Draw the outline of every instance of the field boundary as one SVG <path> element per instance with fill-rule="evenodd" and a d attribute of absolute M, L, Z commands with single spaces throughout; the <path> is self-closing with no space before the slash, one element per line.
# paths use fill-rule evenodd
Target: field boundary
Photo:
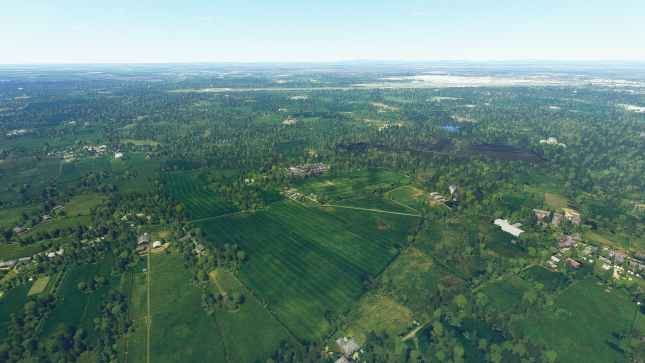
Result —
<path fill-rule="evenodd" d="M 357 210 L 370 212 L 381 213 L 400 215 L 423 218 L 422 217 L 422 215 L 402 212 L 388 211 L 379 209 L 367 208 L 348 206 L 332 204 L 323 204 L 319 207 L 324 207 L 341 208 Z"/>

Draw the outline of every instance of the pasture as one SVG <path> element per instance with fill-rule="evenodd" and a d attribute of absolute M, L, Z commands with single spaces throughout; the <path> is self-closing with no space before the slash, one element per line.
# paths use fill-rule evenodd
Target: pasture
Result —
<path fill-rule="evenodd" d="M 217 282 L 220 287 L 227 292 L 236 291 L 244 294 L 244 302 L 237 311 L 227 311 L 221 308 L 216 311 L 215 318 L 231 361 L 243 363 L 264 362 L 278 347 L 283 340 L 293 340 L 288 331 L 269 312 L 246 287 L 242 285 L 232 273 L 224 270 L 217 270 Z"/>
<path fill-rule="evenodd" d="M 609 289 L 592 278 L 575 283 L 560 294 L 556 299 L 557 311 L 535 311 L 527 319 L 523 319 L 517 322 L 517 326 L 530 340 L 543 344 L 558 352 L 558 362 L 596 362 L 600 363 L 609 362 L 623 362 L 627 359 L 616 346 L 614 335 L 630 328 L 635 316 L 636 306 L 625 293 L 619 290 Z M 635 327 L 642 335 L 645 331 L 645 317 L 640 311 Z"/>
<path fill-rule="evenodd" d="M 27 294 L 30 288 L 29 284 L 24 284 L 3 292 L 0 298 L 0 343 L 7 337 L 8 327 L 11 322 L 11 315 L 22 312 L 24 304 L 26 303 L 28 298 Z"/>
<path fill-rule="evenodd" d="M 203 176 L 198 172 L 173 172 L 165 174 L 165 188 L 167 193 L 178 202 L 182 203 L 191 219 L 198 219 L 217 216 L 237 211 L 238 210 L 213 192 L 207 189 L 207 184 Z"/>
<path fill-rule="evenodd" d="M 98 263 L 79 265 L 71 267 L 64 273 L 63 280 L 57 292 L 58 301 L 54 309 L 43 324 L 42 335 L 46 336 L 55 331 L 60 326 L 73 326 L 83 328 L 88 334 L 89 341 L 92 341 L 97 338 L 95 330 L 93 328 L 94 322 L 94 318 L 100 314 L 100 307 L 111 286 L 117 282 L 115 277 L 111 275 L 112 267 L 112 256 L 107 256 Z M 87 282 L 97 276 L 103 276 L 106 280 L 106 284 L 97 288 L 93 291 L 88 293 L 80 291 L 77 285 L 81 282 Z"/>
<path fill-rule="evenodd" d="M 150 334 L 150 362 L 228 362 L 221 334 L 213 317 L 209 317 L 201 307 L 201 291 L 192 285 L 189 271 L 184 268 L 182 257 L 161 254 L 151 256 L 151 267 L 149 272 L 151 277 L 150 290 L 151 327 Z M 136 334 L 146 334 L 145 325 Z M 136 344 L 137 339 L 127 343 L 131 347 Z M 131 361 L 136 361 L 133 353 Z M 136 283 L 144 282 L 137 278 Z M 136 311 L 141 311 L 139 306 Z"/>
<path fill-rule="evenodd" d="M 319 339 L 327 333 L 330 327 L 327 317 L 342 313 L 350 308 L 353 303 L 364 291 L 364 284 L 367 279 L 379 273 L 397 253 L 397 244 L 405 240 L 407 234 L 418 220 L 413 217 L 373 213 L 342 209 L 323 210 L 303 207 L 293 202 L 280 202 L 258 213 L 230 216 L 197 223 L 201 227 L 210 243 L 216 244 L 235 243 L 248 253 L 249 259 L 242 267 L 240 276 L 245 285 L 249 286 L 288 329 L 302 340 Z"/>

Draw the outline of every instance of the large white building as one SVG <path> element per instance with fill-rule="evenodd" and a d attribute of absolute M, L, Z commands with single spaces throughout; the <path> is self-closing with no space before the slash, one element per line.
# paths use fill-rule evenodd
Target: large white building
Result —
<path fill-rule="evenodd" d="M 515 224 L 515 225 L 509 223 L 509 221 L 505 219 L 496 219 L 493 224 L 500 226 L 503 231 L 508 233 L 518 238 L 520 234 L 525 232 L 525 231 L 519 228 L 519 224 Z"/>

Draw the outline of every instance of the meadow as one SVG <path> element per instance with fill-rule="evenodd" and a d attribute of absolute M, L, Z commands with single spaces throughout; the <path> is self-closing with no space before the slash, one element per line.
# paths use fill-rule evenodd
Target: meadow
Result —
<path fill-rule="evenodd" d="M 635 316 L 637 317 L 635 327 L 642 335 L 645 330 L 645 316 L 641 313 L 635 313 L 637 307 L 624 292 L 608 288 L 592 278 L 577 282 L 562 292 L 556 299 L 557 312 L 540 311 L 530 314 L 528 318 L 517 321 L 517 327 L 525 333 L 530 340 L 544 344 L 558 353 L 558 362 L 596 362 L 600 363 L 609 362 L 623 362 L 627 359 L 616 346 L 614 335 L 630 329 Z"/>
<path fill-rule="evenodd" d="M 409 177 L 391 171 L 380 169 L 369 169 L 334 175 L 324 176 L 312 179 L 307 179 L 296 184 L 296 187 L 301 191 L 306 194 L 312 193 L 329 201 L 336 201 L 351 198 L 356 198 L 361 196 L 380 195 L 385 192 L 401 185 L 409 183 Z"/>
<path fill-rule="evenodd" d="M 46 336 L 54 332 L 61 326 L 73 326 L 79 328 L 83 328 L 88 334 L 89 341 L 92 341 L 97 338 L 96 332 L 93 328 L 94 324 L 94 320 L 100 313 L 101 304 L 111 287 L 119 281 L 111 274 L 112 268 L 112 256 L 107 256 L 97 263 L 87 264 L 70 267 L 64 274 L 63 280 L 57 292 L 58 301 L 54 309 L 43 324 L 42 335 Z M 79 290 L 78 285 L 81 282 L 87 282 L 97 276 L 103 276 L 107 281 L 106 285 L 99 287 L 90 293 L 86 293 Z"/>
<path fill-rule="evenodd" d="M 231 216 L 198 223 L 212 244 L 236 243 L 248 253 L 249 261 L 244 264 L 240 273 L 241 280 L 249 286 L 288 329 L 302 340 L 311 340 L 323 337 L 331 327 L 326 317 L 346 311 L 363 292 L 365 281 L 379 273 L 397 253 L 396 245 L 404 239 L 417 218 L 340 209 L 323 210 L 303 207 L 293 202 L 281 202 L 257 213 Z"/>
<path fill-rule="evenodd" d="M 429 197 L 429 193 L 421 189 L 411 185 L 405 185 L 390 191 L 386 193 L 386 197 L 392 200 L 398 204 L 406 207 L 411 210 L 415 211 L 419 211 L 423 209 L 427 204 L 427 198 Z"/>
<path fill-rule="evenodd" d="M 173 172 L 165 174 L 165 182 L 166 192 L 175 200 L 182 203 L 189 215 L 193 219 L 198 219 L 217 216 L 237 211 L 237 209 L 219 197 L 213 192 L 208 190 L 206 186 L 206 182 L 200 178 L 201 174 L 198 172 Z"/>

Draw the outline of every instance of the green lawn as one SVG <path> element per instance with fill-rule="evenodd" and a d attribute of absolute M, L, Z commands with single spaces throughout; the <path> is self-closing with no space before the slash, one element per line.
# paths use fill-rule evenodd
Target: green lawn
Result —
<path fill-rule="evenodd" d="M 363 292 L 363 281 L 368 277 L 379 273 L 397 252 L 395 246 L 403 240 L 418 218 L 341 209 L 324 210 L 303 207 L 293 202 L 275 203 L 265 211 L 210 220 L 199 224 L 213 244 L 236 243 L 249 254 L 249 261 L 242 266 L 241 279 L 254 290 L 284 324 L 301 339 L 318 339 L 324 336 L 330 327 L 325 317 L 327 312 L 339 313 L 349 309 L 352 304 Z"/>

